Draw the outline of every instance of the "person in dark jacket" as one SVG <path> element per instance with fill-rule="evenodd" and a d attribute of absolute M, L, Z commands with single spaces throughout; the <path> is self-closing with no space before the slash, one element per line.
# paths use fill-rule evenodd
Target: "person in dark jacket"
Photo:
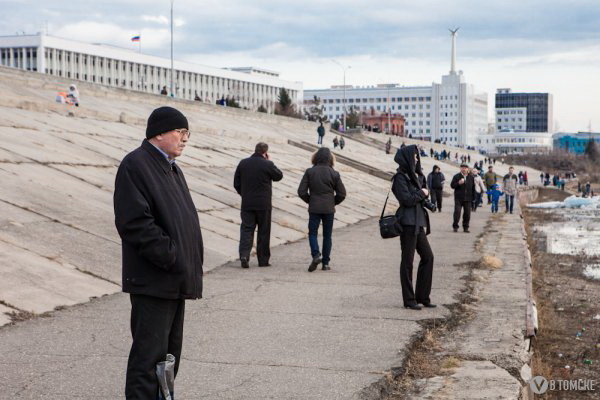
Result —
<path fill-rule="evenodd" d="M 322 121 L 317 129 L 318 136 L 318 140 L 317 144 L 322 145 L 323 138 L 325 134 L 325 130 Z"/>
<path fill-rule="evenodd" d="M 475 187 L 475 181 L 473 175 L 469 173 L 469 166 L 463 163 L 460 167 L 460 172 L 454 176 L 451 182 L 451 186 L 454 190 L 455 207 L 454 212 L 453 226 L 454 232 L 458 232 L 460 217 L 461 219 L 461 210 L 463 210 L 462 223 L 464 232 L 469 233 L 469 225 L 472 202 L 475 197 L 476 190 Z"/>
<path fill-rule="evenodd" d="M 339 173 L 333 169 L 335 162 L 334 156 L 328 148 L 321 148 L 311 157 L 313 166 L 305 171 L 298 188 L 298 195 L 305 202 L 309 204 L 308 210 L 309 214 L 309 243 L 311 250 L 312 261 L 307 271 L 313 272 L 322 261 L 322 270 L 330 270 L 329 264 L 332 245 L 332 232 L 336 205 L 340 204 L 346 198 L 346 191 Z M 323 254 L 320 253 L 317 235 L 321 221 L 323 225 Z"/>
<path fill-rule="evenodd" d="M 188 121 L 182 113 L 172 107 L 160 107 L 152 112 L 148 120 L 145 139 L 140 147 L 126 155 L 118 169 L 115 183 L 114 202 L 115 224 L 122 241 L 122 269 L 123 291 L 130 294 L 131 307 L 131 329 L 133 341 L 128 360 L 125 393 L 127 399 L 155 399 L 159 390 L 155 371 L 157 363 L 165 360 L 168 353 L 175 356 L 175 375 L 180 363 L 183 334 L 185 300 L 202 298 L 203 241 L 197 212 L 182 171 L 175 162 L 175 158 L 181 155 L 189 139 Z"/>
<path fill-rule="evenodd" d="M 434 256 L 426 236 L 431 232 L 428 214 L 422 203 L 428 197 L 429 193 L 424 182 L 424 178 L 421 168 L 418 149 L 416 145 L 410 145 L 398 150 L 395 157 L 395 161 L 399 166 L 393 180 L 392 190 L 400 205 L 396 214 L 398 221 L 402 228 L 400 236 L 402 254 L 400 268 L 400 277 L 404 307 L 416 310 L 423 308 L 418 304 L 432 308 L 437 306 L 430 301 Z M 416 290 L 413 291 L 412 279 L 413 273 L 413 263 L 415 251 L 419 254 L 420 258 L 417 274 Z"/>
<path fill-rule="evenodd" d="M 239 253 L 242 268 L 248 268 L 250 253 L 252 248 L 255 229 L 258 225 L 257 242 L 257 255 L 259 267 L 269 267 L 270 251 L 270 236 L 272 201 L 272 181 L 279 181 L 283 178 L 283 174 L 270 159 L 267 143 L 260 142 L 255 147 L 255 151 L 252 156 L 241 161 L 236 169 L 234 177 L 234 189 L 242 196 Z"/>
<path fill-rule="evenodd" d="M 445 182 L 445 178 L 438 165 L 434 165 L 432 172 L 428 175 L 427 180 L 427 186 L 430 192 L 431 199 L 434 204 L 436 204 L 438 211 L 441 212 L 442 208 L 442 202 L 443 186 Z"/>

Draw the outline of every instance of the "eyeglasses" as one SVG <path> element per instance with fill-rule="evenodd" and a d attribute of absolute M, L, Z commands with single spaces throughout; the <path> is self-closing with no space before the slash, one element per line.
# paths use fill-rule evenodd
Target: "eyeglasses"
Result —
<path fill-rule="evenodd" d="M 174 129 L 174 131 L 179 133 L 182 137 L 185 136 L 187 136 L 188 140 L 191 136 L 191 132 L 187 129 Z"/>

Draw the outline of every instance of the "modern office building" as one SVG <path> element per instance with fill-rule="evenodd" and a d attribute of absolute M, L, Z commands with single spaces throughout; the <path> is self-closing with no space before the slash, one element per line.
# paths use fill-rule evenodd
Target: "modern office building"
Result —
<path fill-rule="evenodd" d="M 551 150 L 553 146 L 552 134 L 553 116 L 553 98 L 551 94 L 545 93 L 513 93 L 510 88 L 498 89 L 495 98 L 495 124 L 496 132 L 494 139 L 496 153 L 519 153 L 546 152 Z"/>
<path fill-rule="evenodd" d="M 430 86 L 403 86 L 396 84 L 387 84 L 367 87 L 343 86 L 333 86 L 328 89 L 304 90 L 305 105 L 312 103 L 315 95 L 325 108 L 324 113 L 331 121 L 343 119 L 345 105 L 361 112 L 382 112 L 401 113 L 405 119 L 405 135 L 432 141 L 437 140 L 460 146 L 477 146 L 477 136 L 487 133 L 488 126 L 488 110 L 487 93 L 477 93 L 473 85 L 467 83 L 462 71 L 456 71 L 455 33 L 452 38 L 451 68 L 449 74 L 442 76 L 441 83 L 434 83 Z"/>
<path fill-rule="evenodd" d="M 40 34 L 34 35 L 0 36 L 0 65 L 104 85 L 158 94 L 164 87 L 169 93 L 171 86 L 171 60 L 139 53 L 131 50 L 100 44 L 92 44 Z M 272 113 L 281 87 L 287 89 L 291 98 L 299 107 L 302 103 L 302 83 L 281 80 L 278 73 L 256 68 L 218 68 L 174 60 L 173 71 L 173 96 L 191 100 L 197 97 L 202 101 L 213 103 L 222 98 L 234 98 L 243 107 L 255 110 L 261 105 Z"/>
<path fill-rule="evenodd" d="M 516 132 L 541 132 L 552 133 L 553 117 L 553 98 L 551 94 L 545 93 L 513 93 L 511 89 L 498 89 L 495 98 L 496 127 L 498 132 L 508 129 L 512 129 Z"/>
<path fill-rule="evenodd" d="M 583 132 L 571 133 L 561 132 L 553 135 L 554 149 L 560 149 L 577 154 L 584 154 L 589 142 L 593 141 L 600 145 L 600 132 Z"/>

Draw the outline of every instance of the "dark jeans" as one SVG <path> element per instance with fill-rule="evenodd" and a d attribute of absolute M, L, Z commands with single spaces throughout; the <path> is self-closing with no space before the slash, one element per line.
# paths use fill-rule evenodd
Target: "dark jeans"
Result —
<path fill-rule="evenodd" d="M 477 193 L 476 191 L 475 195 L 475 199 L 472 202 L 472 210 L 474 213 L 480 204 L 482 197 L 482 193 Z"/>
<path fill-rule="evenodd" d="M 400 278 L 404 305 L 412 304 L 416 302 L 428 304 L 430 301 L 430 295 L 432 283 L 432 277 L 434 257 L 426 236 L 425 230 L 420 227 L 417 233 L 414 226 L 403 226 L 403 231 L 400 236 L 402 254 L 400 268 Z M 413 273 L 413 266 L 415 250 L 420 255 L 420 260 L 417 273 L 416 290 L 413 291 L 412 279 Z"/>
<path fill-rule="evenodd" d="M 131 306 L 131 329 L 133 341 L 128 360 L 125 391 L 126 399 L 156 399 L 158 392 L 158 383 L 156 375 L 156 363 L 165 360 L 167 354 L 175 355 L 175 375 L 177 373 L 181 356 L 185 306 L 185 300 L 174 300 L 162 299 L 150 296 L 130 294 Z"/>
<path fill-rule="evenodd" d="M 319 135 L 318 136 L 318 140 L 317 144 L 322 144 L 323 136 Z"/>
<path fill-rule="evenodd" d="M 488 204 L 491 204 L 492 200 L 491 194 L 489 192 L 493 190 L 493 185 L 490 185 L 486 186 L 487 188 L 488 195 L 487 193 Z"/>
<path fill-rule="evenodd" d="M 513 212 L 514 198 L 516 196 L 512 195 L 505 195 L 506 209 L 508 211 Z"/>
<path fill-rule="evenodd" d="M 497 200 L 492 200 L 491 210 L 493 214 L 498 212 L 499 201 Z"/>
<path fill-rule="evenodd" d="M 249 259 L 251 250 L 253 245 L 254 233 L 258 224 L 257 243 L 257 256 L 259 265 L 265 265 L 269 263 L 270 255 L 270 241 L 271 219 L 271 210 L 241 210 L 241 216 L 240 235 L 239 252 L 240 258 L 244 258 Z"/>
<path fill-rule="evenodd" d="M 455 205 L 453 223 L 453 228 L 458 229 L 459 227 L 459 223 L 461 216 L 461 210 L 463 211 L 462 224 L 464 230 L 469 228 L 470 217 L 471 211 L 471 207 L 472 201 L 461 201 L 455 199 Z"/>
<path fill-rule="evenodd" d="M 437 207 L 440 212 L 441 212 L 442 206 L 442 198 L 443 190 L 441 189 L 435 189 L 431 190 L 431 200 Z"/>
<path fill-rule="evenodd" d="M 311 256 L 314 258 L 320 254 L 318 240 L 318 231 L 321 220 L 323 224 L 323 238 L 322 261 L 323 265 L 328 265 L 330 260 L 330 255 L 332 247 L 332 233 L 334 218 L 334 214 L 323 214 L 309 213 L 309 242 L 311 250 Z"/>

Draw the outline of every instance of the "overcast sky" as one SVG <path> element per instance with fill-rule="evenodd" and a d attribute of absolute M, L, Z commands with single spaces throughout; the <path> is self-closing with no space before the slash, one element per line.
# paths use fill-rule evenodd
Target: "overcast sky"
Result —
<path fill-rule="evenodd" d="M 474 84 L 478 91 L 487 92 L 491 119 L 496 88 L 510 87 L 515 91 L 549 92 L 554 95 L 554 116 L 560 130 L 587 130 L 590 123 L 595 131 L 600 131 L 600 0 L 464 0 L 444 1 L 420 0 L 376 2 L 363 0 L 307 0 L 301 1 L 233 0 L 175 0 L 175 58 L 219 67 L 254 66 L 279 71 L 284 79 L 303 82 L 305 88 L 323 88 L 342 83 L 342 70 L 332 59 L 352 67 L 347 74 L 347 84 L 368 85 L 393 82 L 405 85 L 429 85 L 434 81 L 439 82 L 450 66 L 450 35 L 447 28 L 459 27 L 457 68 L 463 70 L 468 82 Z M 129 38 L 141 33 L 143 53 L 169 57 L 169 0 L 38 1 L 0 0 L 0 35 L 31 33 L 48 30 L 51 35 L 91 42 L 99 42 L 137 49 Z"/>

